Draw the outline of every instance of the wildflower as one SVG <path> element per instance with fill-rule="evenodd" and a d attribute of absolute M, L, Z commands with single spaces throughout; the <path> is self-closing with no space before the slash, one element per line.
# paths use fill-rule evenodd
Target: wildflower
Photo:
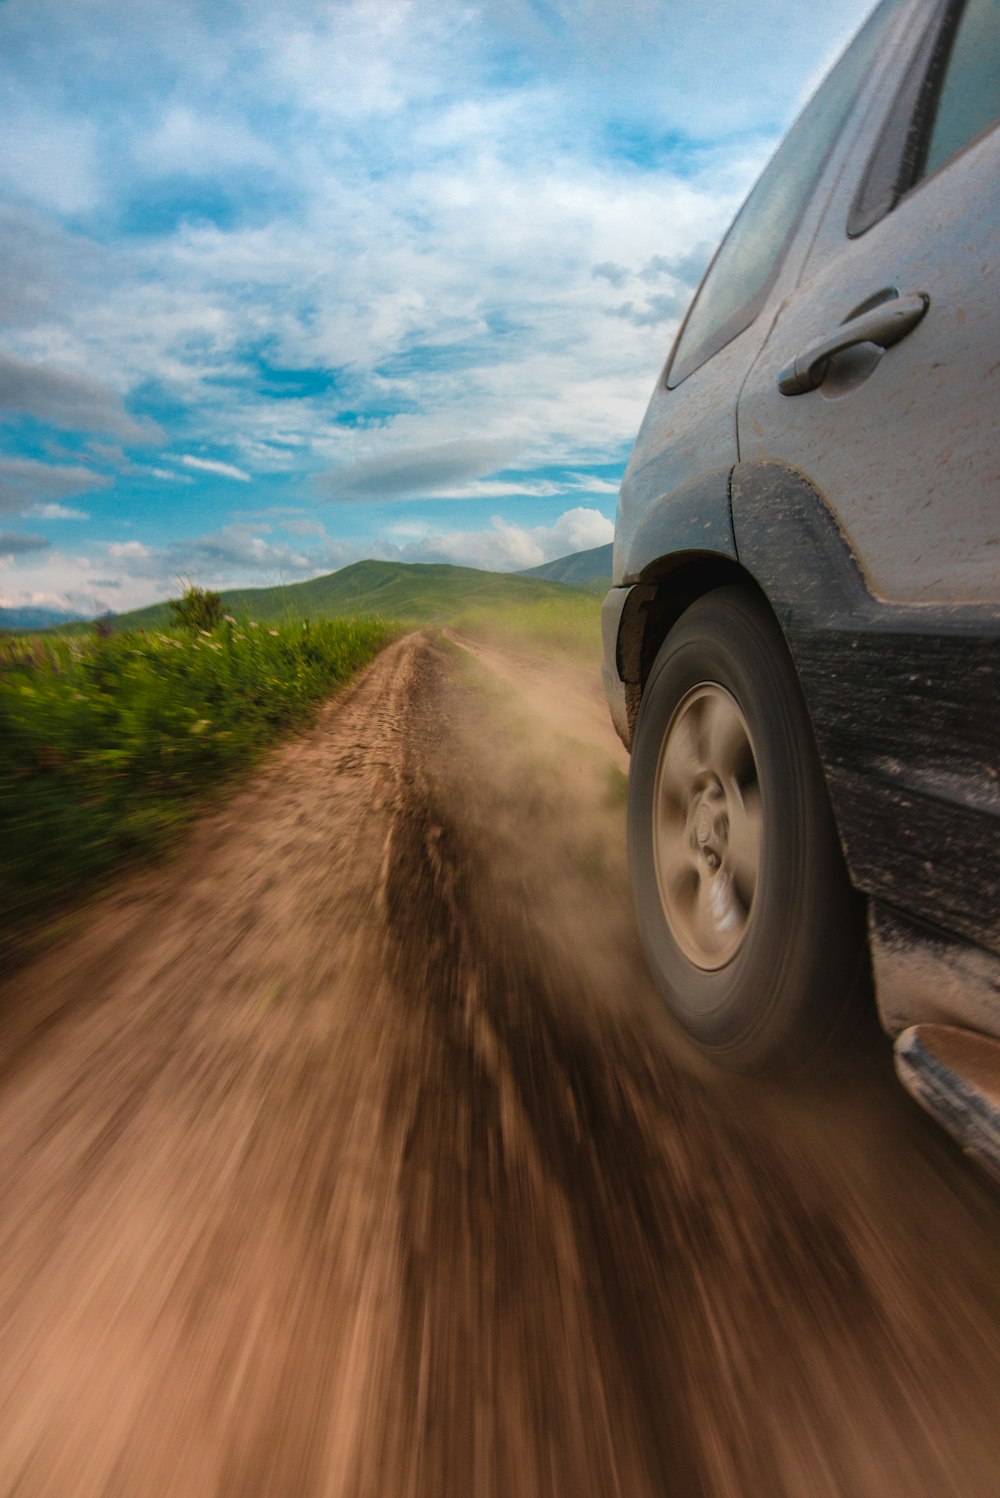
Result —
<path fill-rule="evenodd" d="M 279 633 L 276 629 L 270 629 L 268 632 L 270 635 L 276 638 L 278 637 Z"/>
<path fill-rule="evenodd" d="M 235 625 L 237 621 L 233 616 L 228 614 L 223 614 L 223 621 L 231 625 Z"/>

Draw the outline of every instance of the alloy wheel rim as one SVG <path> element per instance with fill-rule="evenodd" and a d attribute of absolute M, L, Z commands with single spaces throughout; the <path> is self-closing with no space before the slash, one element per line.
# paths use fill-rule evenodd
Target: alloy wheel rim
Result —
<path fill-rule="evenodd" d="M 686 693 L 672 715 L 661 746 L 654 785 L 653 850 L 661 904 L 671 931 L 685 958 L 704 971 L 716 971 L 730 963 L 744 943 L 752 919 L 761 866 L 763 835 L 760 785 L 753 743 L 746 721 L 733 695 L 718 683 L 702 682 Z"/>

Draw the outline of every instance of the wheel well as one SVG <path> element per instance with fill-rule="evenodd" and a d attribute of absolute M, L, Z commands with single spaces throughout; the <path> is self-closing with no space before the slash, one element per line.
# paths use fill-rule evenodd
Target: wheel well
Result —
<path fill-rule="evenodd" d="M 696 556 L 666 558 L 644 569 L 641 581 L 655 587 L 655 592 L 642 611 L 642 636 L 639 657 L 640 685 L 644 685 L 656 656 L 669 631 L 689 606 L 699 598 L 718 588 L 736 584 L 748 587 L 760 596 L 764 596 L 758 584 L 740 564 L 725 557 L 700 555 Z"/>
<path fill-rule="evenodd" d="M 626 693 L 626 705 L 630 735 L 633 729 L 643 689 L 656 656 L 669 631 L 689 606 L 702 596 L 718 588 L 735 584 L 749 588 L 769 603 L 756 581 L 738 562 L 716 554 L 688 553 L 660 559 L 648 565 L 642 572 L 634 606 L 623 614 L 619 633 L 618 658 Z"/>

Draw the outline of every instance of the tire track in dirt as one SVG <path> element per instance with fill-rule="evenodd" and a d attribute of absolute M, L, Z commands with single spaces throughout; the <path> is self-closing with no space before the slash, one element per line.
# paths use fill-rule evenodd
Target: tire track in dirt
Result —
<path fill-rule="evenodd" d="M 579 672 L 565 672 L 574 704 L 571 735 L 559 730 L 560 670 L 537 661 L 526 697 L 509 666 L 413 635 L 387 650 L 306 736 L 276 753 L 260 776 L 202 822 L 178 857 L 95 906 L 87 926 L 0 988 L 0 1346 L 0 1495 L 335 1495 L 339 1498 L 556 1498 L 590 1494 L 642 1498 L 983 1498 L 994 1493 L 1000 1446 L 993 1405 L 1000 1360 L 996 1197 L 867 1059 L 846 1082 L 778 1089 L 720 1079 L 687 1057 L 652 1000 L 631 927 L 620 822 L 603 725 L 591 735 Z"/>
<path fill-rule="evenodd" d="M 539 855 L 539 838 L 559 842 L 566 805 L 525 831 L 514 816 L 508 846 L 495 836 L 508 776 L 523 800 L 526 782 L 503 758 L 496 717 L 469 691 L 451 710 L 454 756 L 416 751 L 411 811 L 400 831 L 389 920 L 401 969 L 420 971 L 425 1089 L 410 1105 L 409 1159 L 416 1173 L 436 1182 L 434 1254 L 409 1276 L 411 1324 L 437 1329 L 438 1343 L 422 1346 L 423 1383 L 436 1386 L 453 1424 L 470 1426 L 458 1387 L 480 1363 L 468 1345 L 468 1327 L 508 1328 L 506 1395 L 488 1368 L 482 1375 L 501 1428 L 524 1388 L 534 1389 L 536 1455 L 518 1471 L 496 1468 L 476 1492 L 525 1491 L 525 1471 L 540 1473 L 547 1453 L 561 1481 L 537 1491 L 713 1494 L 989 1492 L 992 1480 L 989 1388 L 998 1353 L 994 1334 L 981 1337 L 980 1310 L 996 1315 L 996 1280 L 982 1258 L 987 1305 L 966 1305 L 967 1353 L 986 1382 L 969 1386 L 966 1358 L 953 1368 L 967 1392 L 943 1409 L 934 1366 L 958 1326 L 933 1283 L 920 1286 L 921 1259 L 887 1274 L 885 1249 L 913 1259 L 913 1245 L 892 1243 L 899 1226 L 886 1217 L 887 1244 L 871 1248 L 870 1202 L 810 1178 L 810 1165 L 770 1146 L 766 1115 L 747 1125 L 741 1108 L 654 1048 L 637 1006 L 608 1004 L 593 990 L 594 946 L 555 942 L 562 902 L 544 898 L 554 870 Z M 592 902 L 591 941 L 618 942 L 620 980 L 645 986 L 623 913 L 602 923 Z M 493 1262 L 492 1315 L 467 1290 L 463 1312 L 455 1266 L 474 1241 L 476 1263 Z M 555 1279 L 578 1288 L 568 1310 L 557 1294 L 541 1295 L 554 1245 L 569 1243 Z M 451 1191 L 441 1154 L 457 1131 L 464 1133 L 459 1192 Z M 978 1406 L 980 1452 L 955 1450 L 956 1415 L 968 1446 L 975 1446 L 968 1397 Z M 433 720 L 413 728 L 434 748 L 443 693 L 432 693 Z M 466 1343 L 445 1335 L 449 1317 L 465 1321 Z M 896 1142 L 903 1151 L 914 1144 L 904 1126 Z M 469 1116 L 455 1119 L 456 1101 L 466 1098 Z M 462 1200 L 473 1224 L 448 1209 Z M 504 1254 L 504 1224 L 516 1224 Z M 573 853 L 563 826 L 560 852 Z M 434 1470 L 449 1470 L 441 1449 Z"/>

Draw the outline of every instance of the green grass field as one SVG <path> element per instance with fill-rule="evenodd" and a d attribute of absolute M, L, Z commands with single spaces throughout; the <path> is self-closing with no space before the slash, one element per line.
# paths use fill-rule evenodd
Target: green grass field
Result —
<path fill-rule="evenodd" d="M 591 593 L 563 586 L 555 597 L 527 597 L 501 608 L 477 603 L 455 617 L 454 626 L 459 631 L 493 644 L 536 652 L 555 652 L 582 660 L 592 660 L 597 671 L 601 659 L 600 598 Z"/>
<path fill-rule="evenodd" d="M 34 919 L 84 890 L 114 865 L 160 845 L 191 813 L 207 790 L 249 765 L 280 733 L 308 722 L 319 703 L 375 655 L 398 630 L 388 623 L 358 619 L 287 622 L 279 625 L 224 624 L 210 633 L 186 630 L 119 633 L 108 637 L 43 635 L 0 640 L 0 954 L 8 954 Z"/>

